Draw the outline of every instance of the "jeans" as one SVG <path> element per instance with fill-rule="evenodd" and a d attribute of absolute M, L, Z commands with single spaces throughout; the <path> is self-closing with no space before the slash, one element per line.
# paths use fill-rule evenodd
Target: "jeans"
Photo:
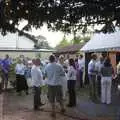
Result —
<path fill-rule="evenodd" d="M 96 100 L 97 98 L 97 88 L 96 79 L 96 75 L 89 75 L 90 89 L 90 96 L 92 100 Z"/>

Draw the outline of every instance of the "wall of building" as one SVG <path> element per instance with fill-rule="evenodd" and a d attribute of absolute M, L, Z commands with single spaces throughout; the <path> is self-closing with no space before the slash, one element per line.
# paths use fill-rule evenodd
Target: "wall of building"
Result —
<path fill-rule="evenodd" d="M 79 52 L 67 53 L 63 53 L 62 55 L 62 53 L 57 55 L 56 53 L 56 57 L 57 56 L 63 55 L 66 60 L 67 58 L 68 54 L 70 58 L 76 58 L 76 56 L 79 56 L 81 54 L 85 55 L 83 54 L 85 53 L 81 52 L 77 51 Z"/>
<path fill-rule="evenodd" d="M 36 57 L 39 56 L 40 56 L 41 59 L 47 59 L 49 56 L 50 54 L 51 56 L 52 52 L 22 52 L 18 51 L 20 52 L 14 51 L 0 51 L 0 58 L 4 58 L 4 57 L 7 53 L 11 58 L 15 58 L 21 56 L 19 55 L 24 55 L 26 57 L 32 58 L 31 59 Z"/>

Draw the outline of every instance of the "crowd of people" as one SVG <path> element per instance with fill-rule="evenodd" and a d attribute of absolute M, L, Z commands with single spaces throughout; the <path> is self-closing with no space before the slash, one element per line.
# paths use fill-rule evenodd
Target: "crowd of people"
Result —
<path fill-rule="evenodd" d="M 34 92 L 33 91 L 34 97 L 34 105 L 33 103 L 34 110 L 40 110 L 40 106 L 44 105 L 41 100 L 41 94 L 43 83 L 47 85 L 48 92 L 47 96 L 49 101 L 51 105 L 52 111 L 51 115 L 54 116 L 55 116 L 55 102 L 58 101 L 61 107 L 61 113 L 63 113 L 65 112 L 64 101 L 66 98 L 66 94 L 68 90 L 68 93 L 69 97 L 67 106 L 70 107 L 75 107 L 76 105 L 76 97 L 75 86 L 77 77 L 76 74 L 77 74 L 74 59 L 71 58 L 65 61 L 63 56 L 60 56 L 58 60 L 54 55 L 51 55 L 47 61 L 42 61 L 38 58 L 30 60 L 31 59 L 26 60 L 23 56 L 20 56 L 16 61 L 16 65 L 15 63 L 14 69 L 16 77 L 15 84 L 15 88 L 18 95 L 22 95 L 22 91 L 24 91 L 28 96 L 29 92 L 29 87 L 32 87 Z M 7 88 L 8 80 L 8 75 L 11 65 L 15 62 L 11 59 L 10 59 L 8 55 L 6 55 L 6 58 L 1 60 L 1 65 L 0 63 L 1 69 L 1 73 L 2 82 L 1 80 L 2 87 L 6 92 Z M 5 86 L 4 84 L 5 82 Z"/>
<path fill-rule="evenodd" d="M 54 55 L 50 55 L 49 60 L 42 61 L 38 58 L 24 60 L 24 56 L 20 56 L 17 60 L 14 70 L 16 75 L 15 88 L 18 95 L 22 95 L 21 94 L 23 90 L 28 96 L 29 92 L 29 87 L 32 87 L 34 92 L 33 91 L 34 99 L 34 105 L 33 103 L 34 110 L 40 110 L 42 105 L 44 105 L 41 100 L 41 95 L 42 87 L 45 83 L 47 86 L 48 92 L 47 97 L 50 103 L 52 110 L 51 116 L 55 116 L 55 104 L 56 100 L 60 105 L 62 114 L 63 113 L 65 112 L 64 100 L 66 100 L 66 95 L 68 92 L 68 102 L 67 106 L 70 107 L 75 107 L 77 103 L 76 100 L 76 87 L 80 88 L 84 88 L 85 87 L 84 83 L 85 65 L 85 59 L 83 55 L 81 54 L 82 55 L 77 55 L 76 58 L 71 58 L 68 54 L 67 59 L 62 55 L 58 56 L 60 57 L 55 57 Z M 91 55 L 91 59 L 88 65 L 88 71 L 89 83 L 90 99 L 94 101 L 95 100 L 100 99 L 102 103 L 109 104 L 111 103 L 111 94 L 112 78 L 114 75 L 114 71 L 110 60 L 109 57 L 105 56 L 100 56 L 99 59 L 95 53 L 94 53 L 92 54 Z M 1 76 L 2 79 L 1 84 L 1 88 L 6 90 L 7 89 L 8 81 L 8 74 L 12 63 L 14 62 L 9 58 L 8 54 L 4 59 L 0 60 Z M 117 68 L 118 78 L 120 75 L 120 64 Z"/>

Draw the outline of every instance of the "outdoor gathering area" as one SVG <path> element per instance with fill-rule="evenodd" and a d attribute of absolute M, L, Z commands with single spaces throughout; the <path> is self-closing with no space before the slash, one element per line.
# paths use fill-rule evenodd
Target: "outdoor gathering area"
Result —
<path fill-rule="evenodd" d="M 120 47 L 120 0 L 0 0 L 0 120 L 120 120 Z"/>

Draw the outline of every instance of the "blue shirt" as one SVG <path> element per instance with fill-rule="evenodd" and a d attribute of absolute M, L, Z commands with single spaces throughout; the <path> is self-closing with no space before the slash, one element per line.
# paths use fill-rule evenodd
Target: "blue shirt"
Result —
<path fill-rule="evenodd" d="M 10 68 L 11 61 L 8 59 L 4 59 L 0 61 L 0 64 L 2 68 L 2 71 L 7 74 L 9 72 Z"/>
<path fill-rule="evenodd" d="M 47 84 L 50 85 L 54 86 L 57 85 L 61 85 L 62 83 L 62 79 L 64 75 L 65 77 L 65 73 L 64 70 L 61 65 L 58 64 L 54 62 L 55 63 L 50 63 L 46 66 L 45 71 L 45 75 L 46 75 L 48 79 Z"/>

